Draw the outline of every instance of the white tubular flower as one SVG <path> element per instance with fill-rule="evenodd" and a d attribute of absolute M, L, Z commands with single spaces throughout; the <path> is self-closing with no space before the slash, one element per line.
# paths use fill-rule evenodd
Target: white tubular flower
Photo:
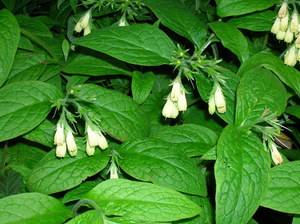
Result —
<path fill-rule="evenodd" d="M 86 29 L 88 26 L 90 21 L 91 15 L 90 11 L 89 11 L 85 13 L 80 20 L 81 26 L 81 28 Z"/>
<path fill-rule="evenodd" d="M 108 144 L 106 139 L 101 132 L 102 131 L 99 131 L 95 134 L 97 134 L 97 143 L 99 144 L 97 144 L 101 149 L 105 149 L 108 148 Z"/>
<path fill-rule="evenodd" d="M 110 170 L 110 179 L 118 179 L 119 178 L 118 175 L 118 170 L 116 164 L 113 162 L 110 167 L 109 172 Z"/>
<path fill-rule="evenodd" d="M 225 113 L 226 111 L 226 103 L 222 90 L 218 84 L 214 97 L 215 100 L 215 104 L 219 113 Z"/>
<path fill-rule="evenodd" d="M 215 113 L 215 106 L 216 108 L 214 94 L 211 94 L 208 102 L 208 106 L 209 108 L 208 109 L 210 115 L 211 113 L 211 115 Z"/>
<path fill-rule="evenodd" d="M 281 30 L 276 34 L 276 38 L 279 40 L 284 40 L 286 34 L 285 31 L 281 31 Z"/>
<path fill-rule="evenodd" d="M 84 30 L 83 36 L 85 36 L 91 33 L 91 29 L 89 24 Z"/>
<path fill-rule="evenodd" d="M 294 67 L 297 62 L 297 51 L 295 47 L 294 46 L 292 47 L 285 53 L 284 58 L 284 63 L 289 66 Z"/>
<path fill-rule="evenodd" d="M 278 12 L 278 17 L 281 18 L 285 17 L 286 16 L 288 12 L 287 9 L 288 5 L 287 2 L 284 2 L 281 6 Z"/>
<path fill-rule="evenodd" d="M 68 130 L 68 132 L 66 138 L 66 142 L 68 151 L 71 156 L 76 156 L 77 152 L 77 147 L 73 134 L 71 130 Z"/>
<path fill-rule="evenodd" d="M 175 80 L 172 85 L 171 96 L 171 100 L 176 102 L 176 100 L 177 102 L 181 91 L 181 84 L 177 81 L 179 80 Z"/>
<path fill-rule="evenodd" d="M 166 118 L 176 118 L 178 116 L 179 112 L 176 106 L 173 101 L 169 98 L 168 97 L 167 101 L 164 106 L 162 111 L 162 115 Z"/>
<path fill-rule="evenodd" d="M 293 40 L 294 34 L 295 33 L 291 32 L 290 27 L 289 27 L 286 32 L 285 35 L 284 41 L 287 43 L 291 43 Z"/>
<path fill-rule="evenodd" d="M 88 140 L 86 143 L 86 152 L 88 156 L 93 156 L 95 151 L 95 147 L 90 146 Z"/>
<path fill-rule="evenodd" d="M 299 35 L 296 40 L 295 42 L 295 46 L 296 48 L 300 48 L 300 35 Z"/>
<path fill-rule="evenodd" d="M 76 23 L 74 30 L 75 31 L 79 33 L 82 31 L 81 22 L 80 21 Z"/>
<path fill-rule="evenodd" d="M 94 147 L 98 145 L 97 134 L 94 130 L 93 131 L 89 125 L 87 127 L 87 141 L 91 147 Z"/>
<path fill-rule="evenodd" d="M 297 61 L 300 61 L 300 55 L 299 50 L 297 50 L 298 54 L 297 52 Z"/>
<path fill-rule="evenodd" d="M 279 164 L 283 163 L 283 159 L 276 146 L 274 142 L 270 142 L 269 145 L 270 143 L 271 156 L 273 161 L 275 165 L 279 165 Z"/>
<path fill-rule="evenodd" d="M 279 32 L 280 28 L 280 18 L 277 17 L 271 29 L 271 31 L 273 34 L 277 34 Z"/>
<path fill-rule="evenodd" d="M 66 143 L 61 144 L 63 145 L 57 145 L 56 148 L 56 156 L 61 158 L 65 156 L 66 152 L 67 147 L 66 149 Z"/>
<path fill-rule="evenodd" d="M 178 100 L 177 107 L 178 105 L 178 111 L 183 111 L 187 110 L 187 102 L 184 90 L 180 93 Z"/>
<path fill-rule="evenodd" d="M 286 31 L 288 27 L 289 19 L 289 15 L 287 14 L 286 16 L 280 19 L 280 30 L 282 31 Z"/>
<path fill-rule="evenodd" d="M 290 24 L 290 28 L 291 32 L 296 33 L 298 32 L 298 28 L 299 24 L 298 16 L 297 12 L 294 12 L 292 16 L 291 22 Z"/>
<path fill-rule="evenodd" d="M 56 128 L 56 132 L 54 138 L 54 144 L 57 145 L 63 145 L 65 142 L 64 129 L 64 125 L 60 122 L 59 121 Z"/>

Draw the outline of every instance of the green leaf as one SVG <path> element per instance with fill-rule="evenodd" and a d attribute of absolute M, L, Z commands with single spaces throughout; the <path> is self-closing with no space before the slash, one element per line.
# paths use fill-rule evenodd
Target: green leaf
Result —
<path fill-rule="evenodd" d="M 258 53 L 250 58 L 244 63 L 241 66 L 238 72 L 238 76 L 242 76 L 251 69 L 253 69 L 259 67 L 265 68 L 269 70 L 270 70 L 277 75 L 279 79 L 295 91 L 298 96 L 300 97 L 300 72 L 296 69 L 292 67 L 290 67 L 284 64 L 282 60 L 270 53 Z"/>
<path fill-rule="evenodd" d="M 139 104 L 143 103 L 149 95 L 152 89 L 154 83 L 155 77 L 153 73 L 151 72 L 147 72 L 143 74 L 142 73 L 138 71 L 134 71 L 132 74 L 132 81 L 131 85 L 133 100 Z"/>
<path fill-rule="evenodd" d="M 300 105 L 296 105 L 288 107 L 287 107 L 285 111 L 286 113 L 294 116 L 298 118 L 300 118 Z"/>
<path fill-rule="evenodd" d="M 292 224 L 300 224 L 300 217 L 296 216 L 293 218 L 293 220 Z"/>
<path fill-rule="evenodd" d="M 267 11 L 259 12 L 235 18 L 230 19 L 227 23 L 235 27 L 236 28 L 240 28 L 249 30 L 254 31 L 266 31 L 270 32 L 272 26 L 274 21 L 274 19 L 276 16 L 276 12 L 268 10 Z"/>
<path fill-rule="evenodd" d="M 128 67 L 122 62 L 115 59 L 111 57 L 105 56 L 98 57 L 88 56 L 83 56 L 81 55 L 77 57 L 72 61 L 64 68 L 64 72 L 72 74 L 80 74 L 93 76 L 114 75 L 124 75 L 131 76 L 131 72 L 130 72 Z"/>
<path fill-rule="evenodd" d="M 92 224 L 104 224 L 103 218 L 104 218 L 103 212 L 102 214 L 99 210 L 91 210 L 86 212 L 85 212 L 82 214 L 81 214 L 68 222 L 65 224 L 81 224 L 85 223 Z M 105 223 L 107 223 L 106 221 Z"/>
<path fill-rule="evenodd" d="M 266 1 L 256 0 L 220 0 L 217 5 L 217 12 L 220 17 L 224 17 L 237 15 L 241 15 L 249 13 L 256 11 L 260 11 L 268 8 L 279 2 L 276 0 L 270 0 Z"/>
<path fill-rule="evenodd" d="M 133 64 L 150 66 L 155 65 L 169 64 L 174 56 L 176 49 L 175 45 L 173 43 L 164 32 L 153 26 L 146 24 L 137 24 L 123 27 L 109 27 L 101 29 L 90 34 L 75 41 L 75 44 L 105 53 L 120 60 Z"/>
<path fill-rule="evenodd" d="M 147 136 L 148 132 L 148 123 L 147 119 L 144 114 L 139 108 L 137 104 L 129 97 L 117 91 L 113 90 L 106 89 L 96 85 L 90 84 L 85 84 L 78 88 L 77 96 L 84 99 L 89 98 L 95 98 L 94 104 L 85 104 L 84 107 L 94 112 L 95 117 L 100 119 L 100 125 L 103 130 L 113 137 L 118 139 L 122 141 L 125 141 Z"/>
<path fill-rule="evenodd" d="M 206 39 L 206 31 L 207 29 L 206 24 L 187 7 L 178 0 L 165 0 L 163 1 L 149 0 L 144 1 L 145 5 L 151 9 L 159 19 L 161 23 L 175 32 L 185 37 L 191 41 L 195 45 L 199 48 L 205 43 Z"/>
<path fill-rule="evenodd" d="M 47 116 L 51 109 L 52 101 L 63 97 L 61 92 L 56 88 L 52 85 L 45 83 L 37 81 L 26 81 L 21 83 L 18 82 L 10 84 L 1 89 L 0 90 L 0 128 L 2 132 L 0 138 L 0 142 L 6 140 L 16 137 L 25 133 L 31 130 L 41 123 Z"/>
<path fill-rule="evenodd" d="M 11 196 L 0 199 L 0 219 L 2 224 L 16 224 L 14 223 L 31 224 L 37 223 L 42 224 L 60 224 L 64 222 L 68 218 L 72 217 L 71 211 L 66 207 L 57 199 L 43 194 L 37 193 L 24 193 L 20 194 Z"/>
<path fill-rule="evenodd" d="M 237 95 L 236 119 L 235 124 L 241 126 L 249 126 L 255 123 L 262 115 L 265 111 L 267 109 L 274 113 L 278 116 L 284 112 L 287 102 L 287 98 L 286 91 L 284 87 L 277 77 L 267 70 L 259 68 L 257 68 L 249 71 L 244 75 L 240 82 Z"/>
<path fill-rule="evenodd" d="M 229 49 L 231 51 L 238 56 L 240 62 L 243 62 L 249 58 L 249 52 L 247 39 L 245 37 L 242 32 L 241 32 L 230 24 L 222 22 L 214 22 L 209 24 L 211 28 L 216 35 L 220 40 L 225 48 Z"/>
<path fill-rule="evenodd" d="M 90 157 L 87 156 L 85 151 L 83 141 L 80 145 L 78 143 L 79 149 L 76 157 L 67 156 L 62 159 L 56 158 L 55 154 L 55 150 L 50 151 L 37 165 L 32 171 L 29 176 L 27 182 L 27 189 L 30 191 L 34 191 L 43 193 L 50 194 L 63 191 L 69 189 L 78 185 L 84 180 L 90 176 L 94 175 L 100 171 L 105 168 L 109 160 L 109 156 L 108 153 L 96 151 L 95 155 Z"/>
<path fill-rule="evenodd" d="M 217 148 L 217 160 L 215 166 L 216 188 L 216 224 L 236 224 L 247 223 L 256 211 L 266 190 L 269 181 L 270 159 L 268 153 L 265 151 L 260 139 L 253 133 L 246 131 L 240 131 L 229 125 L 224 130 L 220 137 Z"/>
<path fill-rule="evenodd" d="M 15 6 L 16 0 L 1 0 L 1 1 L 5 6 L 8 10 L 13 11 L 13 10 Z"/>
<path fill-rule="evenodd" d="M 89 78 L 88 76 L 78 75 L 72 75 L 68 77 L 67 76 L 68 82 L 66 87 L 66 91 L 69 92 L 76 86 L 79 85 L 84 84 Z"/>
<path fill-rule="evenodd" d="M 122 217 L 114 217 L 112 218 L 106 218 L 107 221 L 111 224 L 141 224 L 141 221 L 140 220 L 124 218 Z M 143 221 L 142 224 L 170 224 L 172 223 L 162 222 L 164 223 L 158 222 L 153 222 Z"/>
<path fill-rule="evenodd" d="M 0 169 L 0 199 L 7 196 L 17 194 L 21 192 L 23 183 L 23 180 L 21 175 L 10 168 L 3 168 L 5 169 Z M 1 204 L 0 206 L 1 208 Z"/>
<path fill-rule="evenodd" d="M 288 162 L 281 165 L 272 168 L 270 173 L 271 175 L 271 180 L 267 191 L 262 200 L 261 205 L 262 206 L 283 212 L 288 213 L 300 214 L 300 209 L 299 205 L 300 197 L 299 193 L 300 189 L 300 161 L 294 161 L 292 162 Z"/>
<path fill-rule="evenodd" d="M 67 39 L 64 39 L 62 43 L 62 49 L 65 60 L 67 60 L 69 54 L 70 46 L 70 45 Z"/>
<path fill-rule="evenodd" d="M 199 125 L 189 124 L 186 124 L 178 126 L 171 126 L 163 129 L 157 132 L 153 135 L 151 137 L 159 140 L 175 144 L 187 155 L 190 157 L 203 155 L 205 153 L 216 145 L 218 137 L 213 131 L 205 127 Z"/>
<path fill-rule="evenodd" d="M 53 147 L 54 134 L 55 130 L 55 125 L 48 120 L 44 120 L 42 123 L 32 130 L 24 135 L 22 137 L 28 140 L 39 143 L 43 145 L 47 146 L 51 148 Z"/>
<path fill-rule="evenodd" d="M 18 43 L 20 38 L 20 33 L 18 24 L 15 18 L 12 13 L 5 9 L 4 9 L 0 11 L 0 28 L 1 26 L 0 33 L 0 88 L 2 85 L 6 80 L 13 64 L 15 54 L 18 47 Z"/>
<path fill-rule="evenodd" d="M 202 196 L 206 196 L 207 192 L 205 178 L 194 163 L 174 144 L 169 143 L 153 139 L 146 139 L 142 140 L 137 140 L 121 145 L 118 151 L 123 159 L 119 161 L 120 167 L 128 174 L 140 180 L 146 181 L 150 181 L 156 184 L 174 189 L 183 192 Z"/>
<path fill-rule="evenodd" d="M 94 201 L 104 212 L 108 216 L 114 215 L 115 216 L 122 216 L 128 218 L 138 219 L 141 221 L 162 221 L 167 222 L 192 217 L 200 213 L 200 208 L 181 194 L 173 190 L 148 183 L 130 181 L 125 179 L 112 179 L 101 183 L 87 194 L 86 198 Z"/>

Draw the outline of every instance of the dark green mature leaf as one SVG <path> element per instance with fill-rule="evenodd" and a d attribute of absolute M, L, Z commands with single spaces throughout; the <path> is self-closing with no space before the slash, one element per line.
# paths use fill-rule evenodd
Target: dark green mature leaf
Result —
<path fill-rule="evenodd" d="M 65 67 L 63 71 L 67 73 L 74 74 L 80 74 L 93 76 L 112 75 L 126 75 L 131 76 L 131 72 L 130 72 L 128 67 L 122 62 L 110 57 L 106 56 L 101 58 L 97 57 L 98 58 L 91 56 L 84 56 L 80 55 L 72 61 Z"/>
<path fill-rule="evenodd" d="M 0 88 L 2 85 L 6 80 L 13 64 L 14 58 L 18 45 L 18 44 L 20 37 L 20 33 L 18 24 L 14 16 L 9 11 L 4 9 L 0 11 L 0 28 L 1 26 L 0 33 Z"/>
<path fill-rule="evenodd" d="M 241 126 L 249 126 L 255 123 L 262 115 L 267 108 L 272 113 L 276 113 L 276 116 L 278 116 L 284 112 L 287 102 L 286 90 L 283 85 L 276 76 L 269 71 L 261 68 L 257 68 L 249 71 L 244 75 L 240 82 L 237 95 L 236 119 L 235 124 Z"/>
<path fill-rule="evenodd" d="M 248 43 L 247 40 L 243 34 L 237 29 L 233 26 L 227 23 L 221 22 L 214 22 L 209 24 L 211 28 L 216 35 L 221 41 L 224 47 L 228 49 L 238 56 L 238 57 L 241 63 L 248 59 L 249 55 Z"/>
<path fill-rule="evenodd" d="M 285 111 L 286 113 L 294 116 L 298 118 L 300 118 L 300 105 L 296 105 L 288 107 L 287 107 Z"/>
<path fill-rule="evenodd" d="M 0 199 L 7 196 L 17 194 L 21 192 L 23 183 L 23 180 L 21 175 L 10 168 L 3 168 L 5 169 L 0 169 Z"/>
<path fill-rule="evenodd" d="M 167 127 L 157 132 L 150 137 L 157 139 L 167 142 L 175 144 L 187 155 L 191 157 L 194 156 L 198 156 L 202 155 L 216 145 L 218 137 L 213 131 L 208 128 L 199 125 L 189 124 L 183 124 L 185 125 Z"/>
<path fill-rule="evenodd" d="M 294 161 L 292 162 L 288 162 L 278 166 L 272 168 L 270 173 L 271 175 L 271 181 L 267 191 L 261 203 L 261 207 L 262 206 L 286 213 L 291 213 L 300 214 L 300 209 L 299 205 L 300 197 L 299 190 L 300 192 L 300 161 Z"/>
<path fill-rule="evenodd" d="M 230 19 L 227 23 L 237 28 L 248 29 L 246 30 L 257 31 L 266 31 L 270 32 L 272 26 L 274 21 L 274 19 L 276 16 L 276 12 L 274 11 L 266 10 L 268 11 L 259 12 L 235 18 Z"/>
<path fill-rule="evenodd" d="M 50 151 L 39 163 L 31 172 L 28 178 L 27 185 L 27 189 L 30 191 L 34 191 L 43 193 L 50 194 L 66 190 L 76 186 L 80 184 L 84 180 L 88 177 L 94 175 L 100 171 L 105 168 L 109 160 L 109 155 L 105 152 L 96 151 L 95 155 L 90 157 L 87 156 L 84 149 L 83 143 L 78 145 L 79 149 L 76 157 L 71 157 L 67 156 L 62 159 L 57 159 L 55 155 L 55 150 Z"/>
<path fill-rule="evenodd" d="M 54 86 L 43 82 L 35 81 L 26 81 L 21 83 L 17 82 L 6 86 L 0 90 L 0 128 L 2 133 L 0 136 L 0 141 L 7 140 L 16 137 L 25 133 L 33 129 L 45 119 L 51 109 L 51 101 L 55 100 L 59 98 L 63 97 L 61 92 Z"/>
<path fill-rule="evenodd" d="M 169 28 L 175 32 L 185 37 L 195 44 L 199 48 L 205 43 L 206 39 L 206 30 L 207 28 L 205 23 L 198 17 L 187 7 L 178 0 L 166 0 L 162 1 L 150 0 L 145 0 L 145 5 L 151 9 L 159 19 L 161 23 Z"/>
<path fill-rule="evenodd" d="M 120 60 L 130 63 L 140 65 L 147 65 L 145 66 L 168 64 L 170 63 L 175 53 L 176 47 L 166 34 L 156 27 L 146 24 L 138 24 L 134 25 L 121 27 L 109 27 L 93 32 L 90 34 L 75 41 L 75 44 L 105 53 Z"/>
<path fill-rule="evenodd" d="M 203 175 L 194 163 L 182 152 L 180 150 L 176 145 L 158 140 L 152 139 L 145 139 L 143 140 L 137 140 L 121 145 L 118 151 L 123 159 L 119 161 L 120 167 L 128 174 L 140 180 L 146 181 L 150 181 L 156 184 L 174 189 L 183 192 L 202 196 L 206 196 L 207 192 L 205 179 Z"/>
<path fill-rule="evenodd" d="M 258 207 L 265 192 L 269 181 L 270 159 L 268 154 L 264 149 L 260 139 L 255 134 L 244 131 L 240 131 L 232 126 L 227 126 L 224 130 L 220 137 L 217 150 L 217 160 L 215 165 L 216 187 L 216 224 L 236 224 L 247 223 L 253 215 Z"/>
<path fill-rule="evenodd" d="M 60 224 L 64 222 L 68 218 L 72 217 L 71 211 L 66 207 L 57 199 L 43 194 L 37 193 L 25 193 L 11 196 L 0 199 L 0 219 L 2 224 L 14 224 L 18 223 L 27 224 L 32 224 L 36 223 L 43 224 Z"/>
<path fill-rule="evenodd" d="M 89 77 L 84 75 L 72 75 L 68 77 L 67 76 L 68 82 L 66 87 L 66 91 L 69 92 L 70 92 L 75 86 L 83 84 L 89 79 Z"/>
<path fill-rule="evenodd" d="M 266 1 L 256 0 L 220 0 L 217 4 L 217 12 L 220 17 L 224 17 L 236 15 L 241 15 L 256 11 L 258 11 L 266 9 L 272 6 L 278 2 L 277 0 L 270 0 Z"/>
<path fill-rule="evenodd" d="M 108 216 L 114 215 L 115 216 L 122 216 L 128 218 L 138 219 L 143 223 L 143 221 L 162 221 L 167 222 L 192 217 L 200 213 L 200 208 L 181 194 L 173 190 L 148 183 L 131 181 L 124 179 L 114 179 L 103 182 L 86 194 L 86 198 L 94 201 L 104 212 Z"/>
<path fill-rule="evenodd" d="M 26 81 L 30 81 L 28 80 L 34 81 L 38 80 L 45 70 L 47 66 L 46 64 L 36 64 L 38 65 L 34 65 L 26 69 L 21 71 L 17 74 L 13 76 L 8 78 L 7 83 L 7 84 L 15 82 Z"/>
<path fill-rule="evenodd" d="M 261 67 L 265 68 L 272 71 L 273 72 L 277 75 L 279 79 L 295 91 L 298 96 L 300 97 L 300 72 L 296 69 L 292 67 L 290 67 L 284 64 L 282 60 L 270 53 L 258 53 L 250 58 L 244 63 L 241 66 L 238 72 L 238 76 L 243 76 L 245 73 L 254 68 Z"/>
<path fill-rule="evenodd" d="M 29 32 L 34 35 L 53 38 L 52 37 L 52 34 L 49 30 L 47 26 L 38 19 L 33 18 L 23 15 L 17 15 L 16 18 L 18 22 L 20 27 L 25 30 Z"/>
<path fill-rule="evenodd" d="M 132 74 L 132 81 L 131 85 L 133 100 L 139 104 L 143 103 L 146 100 L 150 93 L 152 89 L 154 83 L 155 77 L 153 73 L 151 72 L 147 72 L 143 74 L 141 72 L 135 71 Z"/>
<path fill-rule="evenodd" d="M 113 90 L 106 89 L 96 85 L 89 84 L 85 84 L 78 87 L 78 96 L 84 99 L 89 98 L 95 98 L 94 105 L 86 104 L 85 107 L 94 112 L 95 116 L 100 119 L 100 125 L 103 130 L 113 137 L 118 139 L 124 141 L 135 139 L 141 137 L 145 137 L 148 133 L 148 123 L 147 119 L 139 108 L 137 104 L 129 97 L 117 91 Z"/>

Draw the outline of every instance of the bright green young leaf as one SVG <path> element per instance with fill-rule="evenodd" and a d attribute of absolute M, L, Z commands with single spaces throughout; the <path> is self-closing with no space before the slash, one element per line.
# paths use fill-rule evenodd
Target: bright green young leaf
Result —
<path fill-rule="evenodd" d="M 137 24 L 133 25 L 120 27 L 109 27 L 101 29 L 90 34 L 75 41 L 75 44 L 95 50 L 109 55 L 123 61 L 133 64 L 150 66 L 155 65 L 169 64 L 171 61 L 175 53 L 176 47 L 166 34 L 156 27 L 146 24 Z"/>
<path fill-rule="evenodd" d="M 147 139 L 143 140 L 137 140 L 121 145 L 118 151 L 123 159 L 119 160 L 120 167 L 128 174 L 140 180 L 146 181 L 150 181 L 156 184 L 174 189 L 183 192 L 202 196 L 206 196 L 207 192 L 205 179 L 203 175 L 191 159 L 188 158 L 176 145 L 158 140 L 152 139 Z"/>
<path fill-rule="evenodd" d="M 47 26 L 38 19 L 33 18 L 23 15 L 17 15 L 16 18 L 18 22 L 20 27 L 28 32 L 29 32 L 34 35 L 45 37 L 49 37 L 52 38 L 52 34 L 49 30 Z"/>
<path fill-rule="evenodd" d="M 106 218 L 106 220 L 108 220 L 110 224 L 141 224 L 141 221 L 137 219 L 132 219 L 121 217 L 115 217 L 111 218 Z M 158 222 L 153 222 L 143 221 L 142 224 L 172 224 L 168 222 L 162 222 L 164 223 Z"/>
<path fill-rule="evenodd" d="M 94 201 L 104 212 L 108 216 L 122 216 L 126 218 L 138 219 L 143 223 L 143 221 L 162 221 L 167 222 L 192 217 L 198 215 L 201 211 L 199 207 L 184 196 L 176 191 L 149 183 L 131 181 L 124 179 L 113 179 L 103 182 L 86 194 L 86 198 Z"/>
<path fill-rule="evenodd" d="M 72 217 L 71 211 L 61 203 L 58 199 L 39 193 L 24 193 L 22 194 L 14 195 L 0 199 L 0 216 L 1 224 L 14 224 L 18 223 L 27 224 L 60 224 L 64 222 L 68 218 Z"/>
<path fill-rule="evenodd" d="M 266 1 L 256 0 L 219 0 L 218 4 L 217 5 L 217 12 L 220 17 L 224 17 L 236 15 L 241 15 L 249 13 L 256 11 L 260 11 L 268 8 L 279 2 L 276 0 L 270 0 Z"/>
<path fill-rule="evenodd" d="M 279 79 L 295 91 L 298 96 L 300 97 L 300 72 L 296 69 L 292 67 L 290 67 L 284 64 L 282 60 L 272 54 L 268 53 L 258 53 L 250 58 L 244 63 L 241 66 L 238 72 L 238 76 L 242 76 L 251 69 L 259 67 L 262 67 L 272 71 L 273 72 L 277 75 Z"/>
<path fill-rule="evenodd" d="M 248 44 L 247 40 L 243 34 L 243 33 L 233 26 L 227 23 L 221 22 L 214 22 L 209 24 L 211 28 L 216 35 L 220 40 L 225 48 L 229 49 L 231 51 L 235 54 L 236 54 L 239 59 L 240 62 L 243 62 L 249 58 L 249 53 Z"/>
<path fill-rule="evenodd" d="M 128 67 L 122 62 L 115 59 L 114 58 L 103 55 L 100 57 L 86 56 L 80 55 L 77 57 L 66 66 L 63 71 L 66 73 L 75 74 L 80 74 L 93 76 L 114 75 L 124 75 L 131 76 L 131 72 L 130 72 Z"/>
<path fill-rule="evenodd" d="M 272 168 L 270 173 L 271 175 L 271 179 L 270 184 L 266 193 L 260 205 L 275 210 L 283 212 L 288 213 L 300 214 L 300 209 L 299 205 L 300 197 L 299 190 L 300 192 L 300 161 L 295 161 L 291 162 L 288 162 L 278 166 Z"/>
<path fill-rule="evenodd" d="M 224 130 L 220 137 L 217 148 L 217 160 L 215 166 L 216 188 L 216 224 L 236 224 L 247 223 L 253 215 L 259 206 L 262 198 L 267 189 L 269 179 L 270 161 L 269 154 L 264 149 L 261 140 L 253 133 L 245 131 L 240 131 L 232 126 L 227 126 Z"/>
<path fill-rule="evenodd" d="M 14 16 L 8 10 L 4 9 L 0 11 L 0 28 L 1 26 L 0 33 L 0 88 L 2 85 L 6 80 L 13 64 L 14 58 L 18 45 L 18 44 L 20 37 L 20 33 L 18 24 Z"/>
<path fill-rule="evenodd" d="M 272 26 L 274 21 L 274 19 L 276 16 L 276 12 L 268 10 L 267 11 L 259 12 L 248 15 L 246 15 L 230 19 L 227 23 L 235 27 L 236 28 L 240 28 L 249 30 L 254 31 L 266 31 L 270 32 Z"/>
<path fill-rule="evenodd" d="M 202 155 L 216 145 L 218 137 L 213 131 L 205 127 L 199 125 L 191 124 L 183 124 L 185 125 L 167 127 L 157 132 L 153 135 L 151 137 L 159 140 L 175 144 L 187 155 L 190 157 L 194 156 L 198 156 Z"/>
<path fill-rule="evenodd" d="M 300 118 L 300 105 L 296 105 L 288 107 L 287 107 L 285 111 L 286 113 L 294 116 L 298 118 Z"/>
<path fill-rule="evenodd" d="M 133 100 L 139 104 L 143 103 L 149 95 L 152 89 L 154 83 L 155 77 L 153 73 L 151 72 L 142 73 L 138 71 L 134 71 L 132 74 L 132 81 L 131 85 Z"/>
<path fill-rule="evenodd" d="M 293 219 L 293 220 L 292 224 L 300 224 L 300 216 L 295 216 Z"/>
<path fill-rule="evenodd" d="M 122 141 L 125 141 L 147 136 L 148 132 L 148 121 L 143 112 L 139 108 L 137 104 L 129 97 L 117 91 L 104 88 L 96 85 L 90 84 L 85 84 L 78 87 L 78 91 L 77 96 L 84 99 L 89 98 L 95 98 L 94 105 L 88 104 L 84 104 L 84 106 L 94 113 L 95 116 L 100 119 L 100 125 L 103 130 L 113 137 L 118 139 Z"/>
<path fill-rule="evenodd" d="M 178 0 L 165 0 L 163 1 L 149 0 L 144 1 L 145 5 L 151 9 L 159 19 L 161 23 L 175 32 L 185 37 L 195 44 L 199 48 L 205 43 L 206 39 L 206 28 L 207 30 L 206 24 L 187 7 Z"/>
<path fill-rule="evenodd" d="M 104 224 L 103 220 L 104 216 L 102 212 L 98 210 L 91 210 L 86 212 L 85 212 L 76 217 L 65 224 L 81 224 L 85 223 L 92 224 Z"/>
<path fill-rule="evenodd" d="M 27 182 L 27 189 L 30 191 L 34 191 L 43 193 L 50 194 L 66 190 L 79 185 L 82 181 L 91 176 L 94 175 L 100 171 L 105 168 L 109 160 L 109 156 L 108 153 L 96 150 L 95 155 L 90 157 L 86 154 L 83 143 L 78 145 L 79 149 L 76 157 L 67 156 L 62 159 L 56 158 L 55 154 L 55 150 L 50 151 L 37 165 L 32 171 L 29 176 Z"/>
<path fill-rule="evenodd" d="M 249 71 L 244 75 L 240 82 L 237 95 L 236 119 L 235 124 L 241 126 L 249 126 L 255 123 L 262 115 L 266 109 L 271 111 L 271 113 L 276 113 L 277 117 L 284 112 L 287 102 L 286 90 L 283 85 L 276 76 L 269 71 L 261 68 L 257 68 Z"/>
<path fill-rule="evenodd" d="M 43 82 L 35 81 L 26 81 L 19 83 L 20 82 L 13 83 L 4 87 L 5 88 L 0 89 L 0 128 L 2 133 L 0 136 L 0 142 L 6 140 L 16 137 L 25 133 L 31 130 L 41 123 L 47 116 L 51 109 L 52 101 L 63 97 L 61 92 L 54 86 Z"/>

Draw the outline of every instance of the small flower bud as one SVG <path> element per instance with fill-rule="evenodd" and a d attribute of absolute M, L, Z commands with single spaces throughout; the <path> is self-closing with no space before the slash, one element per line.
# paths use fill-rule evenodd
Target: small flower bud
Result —
<path fill-rule="evenodd" d="M 66 138 L 66 142 L 68 151 L 71 156 L 75 156 L 77 153 L 77 147 L 73 134 L 71 130 L 68 130 L 68 132 Z"/>
<path fill-rule="evenodd" d="M 281 18 L 285 17 L 288 13 L 287 9 L 288 5 L 287 2 L 284 2 L 281 6 L 278 12 L 278 17 Z"/>
<path fill-rule="evenodd" d="M 61 158 L 65 156 L 66 152 L 67 147 L 66 149 L 66 143 L 61 144 L 63 145 L 57 145 L 56 148 L 56 156 Z"/>
<path fill-rule="evenodd" d="M 94 155 L 95 149 L 95 147 L 90 146 L 88 140 L 86 143 L 86 152 L 88 156 L 90 156 Z"/>
<path fill-rule="evenodd" d="M 216 105 L 215 107 L 215 101 L 214 94 L 211 94 L 208 102 L 209 109 L 208 107 L 209 113 L 210 115 L 211 113 L 211 115 L 215 113 L 215 109 Z"/>
<path fill-rule="evenodd" d="M 108 148 L 108 144 L 106 139 L 101 132 L 102 131 L 98 131 L 97 134 L 97 139 L 98 145 L 101 149 L 105 149 Z"/>
<path fill-rule="evenodd" d="M 271 32 L 275 34 L 277 34 L 279 32 L 280 28 L 280 18 L 277 17 L 271 29 Z"/>
<path fill-rule="evenodd" d="M 284 63 L 289 66 L 294 67 L 297 62 L 297 52 L 295 47 L 294 46 L 292 47 L 285 53 L 284 58 Z"/>
<path fill-rule="evenodd" d="M 298 28 L 299 24 L 298 16 L 297 12 L 294 12 L 292 16 L 290 27 L 291 32 L 296 33 L 298 32 Z"/>
<path fill-rule="evenodd" d="M 118 179 L 119 178 L 118 175 L 118 170 L 116 164 L 113 162 L 110 167 L 109 169 L 110 173 L 110 179 Z"/>
<path fill-rule="evenodd" d="M 162 115 L 167 118 L 176 118 L 178 116 L 179 112 L 176 106 L 172 100 L 168 98 L 167 101 L 164 106 L 162 111 Z"/>
<path fill-rule="evenodd" d="M 183 90 L 182 93 L 180 93 L 178 100 L 178 111 L 183 111 L 187 110 L 187 102 L 186 98 L 185 93 Z"/>
<path fill-rule="evenodd" d="M 291 43 L 293 40 L 294 34 L 295 33 L 291 32 L 290 27 L 289 27 L 286 32 L 285 35 L 284 41 L 287 43 Z"/>
<path fill-rule="evenodd" d="M 91 30 L 89 24 L 84 30 L 83 36 L 85 36 L 91 33 Z"/>
<path fill-rule="evenodd" d="M 57 145 L 63 145 L 65 142 L 64 129 L 64 125 L 60 122 L 59 121 L 56 128 L 56 132 L 54 138 L 54 144 Z"/>
<path fill-rule="evenodd" d="M 86 12 L 80 20 L 81 26 L 81 28 L 86 29 L 88 27 L 91 16 L 91 14 L 89 10 L 88 12 Z"/>
<path fill-rule="evenodd" d="M 282 31 L 286 31 L 288 27 L 289 20 L 289 16 L 288 13 L 285 17 L 281 18 L 280 23 L 280 30 Z"/>
<path fill-rule="evenodd" d="M 279 40 L 284 40 L 286 33 L 285 32 L 280 30 L 276 35 L 276 38 Z"/>
<path fill-rule="evenodd" d="M 176 80 L 173 82 L 171 93 L 171 100 L 174 101 L 178 101 L 179 95 L 180 95 L 181 87 L 180 83 Z"/>
<path fill-rule="evenodd" d="M 119 21 L 118 26 L 127 26 L 128 24 L 126 18 L 126 17 L 124 14 Z"/>
<path fill-rule="evenodd" d="M 279 164 L 283 163 L 283 159 L 276 146 L 274 142 L 270 142 L 269 144 L 270 144 L 271 155 L 272 159 L 275 164 L 275 165 L 279 165 Z"/>
<path fill-rule="evenodd" d="M 215 104 L 219 113 L 225 113 L 226 111 L 226 102 L 221 88 L 219 87 L 221 86 L 218 86 L 215 93 L 214 97 L 215 101 Z"/>

